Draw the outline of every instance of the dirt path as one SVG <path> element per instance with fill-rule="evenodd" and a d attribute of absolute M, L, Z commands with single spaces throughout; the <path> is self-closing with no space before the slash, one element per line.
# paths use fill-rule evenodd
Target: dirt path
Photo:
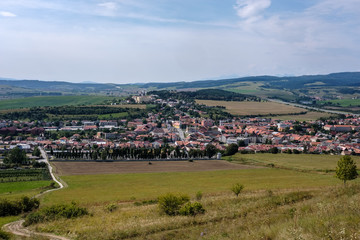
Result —
<path fill-rule="evenodd" d="M 9 223 L 3 226 L 3 229 L 14 234 L 18 236 L 31 238 L 32 237 L 37 236 L 41 236 L 46 237 L 51 240 L 69 240 L 68 238 L 59 236 L 53 234 L 45 233 L 41 233 L 32 231 L 24 227 L 23 226 L 24 220 L 22 219 L 17 221 Z"/>
<path fill-rule="evenodd" d="M 25 220 L 22 219 L 17 221 L 9 223 L 3 226 L 2 229 L 7 232 L 9 232 L 15 235 L 23 237 L 32 238 L 35 236 L 40 236 L 45 237 L 51 240 L 70 240 L 69 238 L 63 237 L 48 233 L 42 233 L 33 231 L 23 226 L 23 224 Z M 48 160 L 48 157 L 45 151 L 41 148 L 40 149 L 41 153 L 44 160 L 47 164 L 49 168 L 49 171 L 52 177 L 53 181 L 55 181 L 59 186 L 59 188 L 53 189 L 48 190 L 35 196 L 37 198 L 47 193 L 65 188 L 68 185 L 63 181 L 60 179 L 59 181 L 53 173 L 53 169 Z"/>

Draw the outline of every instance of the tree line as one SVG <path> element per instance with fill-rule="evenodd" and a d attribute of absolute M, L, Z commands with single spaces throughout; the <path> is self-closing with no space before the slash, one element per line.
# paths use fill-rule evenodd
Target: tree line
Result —
<path fill-rule="evenodd" d="M 198 149 L 191 149 L 187 152 L 186 148 L 176 147 L 171 147 L 167 146 L 160 148 L 137 148 L 133 147 L 115 148 L 102 148 L 82 149 L 72 148 L 74 149 L 54 150 L 50 149 L 50 154 L 56 158 L 54 159 L 69 160 L 79 160 L 83 159 L 90 160 L 104 160 L 102 161 L 110 160 L 136 160 L 159 159 L 170 159 L 174 158 L 179 159 L 204 158 L 211 158 L 215 156 L 218 151 L 214 145 L 208 144 L 204 150 Z"/>

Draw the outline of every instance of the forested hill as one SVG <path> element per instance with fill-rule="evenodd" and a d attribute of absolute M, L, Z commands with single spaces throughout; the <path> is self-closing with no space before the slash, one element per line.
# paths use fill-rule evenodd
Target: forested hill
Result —
<path fill-rule="evenodd" d="M 157 95 L 162 99 L 168 99 L 172 98 L 176 99 L 191 100 L 197 99 L 206 100 L 212 100 L 235 101 L 242 101 L 247 100 L 256 101 L 260 101 L 261 99 L 255 96 L 241 94 L 217 89 L 204 89 L 192 92 L 186 91 L 167 91 L 169 90 L 154 91 L 148 92 L 149 95 L 153 95 L 151 94 Z"/>
<path fill-rule="evenodd" d="M 113 84 L 88 83 L 76 83 L 56 81 L 50 81 L 28 80 L 14 80 L 0 79 L 0 85 L 1 85 L 31 89 L 53 91 L 69 91 L 69 90 L 73 91 L 75 90 L 83 92 L 89 91 L 90 92 L 97 91 L 114 88 Z"/>
<path fill-rule="evenodd" d="M 326 75 L 308 75 L 292 77 L 259 76 L 228 79 L 216 80 L 208 80 L 188 82 L 160 83 L 150 83 L 144 84 L 140 87 L 147 88 L 155 88 L 159 89 L 172 88 L 180 89 L 193 88 L 209 88 L 216 87 L 243 82 L 262 82 L 266 86 L 273 88 L 281 88 L 294 89 L 301 88 L 308 84 L 315 84 L 313 83 L 321 84 L 324 86 L 360 86 L 360 72 L 345 72 L 341 73 L 334 73 Z"/>

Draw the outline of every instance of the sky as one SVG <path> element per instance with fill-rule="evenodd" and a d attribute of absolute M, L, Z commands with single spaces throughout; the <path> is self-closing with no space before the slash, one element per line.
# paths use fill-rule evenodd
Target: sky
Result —
<path fill-rule="evenodd" d="M 104 83 L 131 83 L 188 81 L 264 75 L 286 76 L 317 74 L 350 71 L 360 71 L 360 0 L 103 0 L 0 0 L 0 77 L 43 80 L 81 82 L 88 81 Z"/>

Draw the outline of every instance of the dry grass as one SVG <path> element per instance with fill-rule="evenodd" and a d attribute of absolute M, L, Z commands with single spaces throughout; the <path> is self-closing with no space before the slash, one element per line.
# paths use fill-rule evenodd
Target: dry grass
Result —
<path fill-rule="evenodd" d="M 51 164 L 55 167 L 57 175 L 76 175 L 99 174 L 130 173 L 140 173 L 163 172 L 184 172 L 207 171 L 221 170 L 242 169 L 257 168 L 259 167 L 231 163 L 219 160 L 212 160 L 208 161 L 196 161 L 192 162 L 186 161 L 152 161 L 150 166 L 147 161 L 115 162 L 54 162 Z"/>
<path fill-rule="evenodd" d="M 66 220 L 62 219 L 33 226 L 38 230 L 55 233 L 78 239 L 197 239 L 327 239 L 359 239 L 360 235 L 359 227 L 360 223 L 360 185 L 354 185 L 344 189 L 340 187 L 324 188 L 320 190 L 284 191 L 252 191 L 244 192 L 238 199 L 229 192 L 215 195 L 205 195 L 201 202 L 206 210 L 206 214 L 193 217 L 180 216 L 172 217 L 160 214 L 156 204 L 141 206 L 136 206 L 131 203 L 118 203 L 118 209 L 114 212 L 110 213 L 104 210 L 104 206 L 94 205 L 89 207 L 92 215 L 81 218 Z"/>
<path fill-rule="evenodd" d="M 316 120 L 322 117 L 326 118 L 332 116 L 334 116 L 334 114 L 327 113 L 323 112 L 316 112 L 310 111 L 305 114 L 297 115 L 287 115 L 274 117 L 274 119 L 283 120 L 290 120 L 305 121 L 309 121 Z"/>
<path fill-rule="evenodd" d="M 232 114 L 239 115 L 259 115 L 280 114 L 284 114 L 299 113 L 307 110 L 300 108 L 283 104 L 272 102 L 246 102 L 224 101 L 202 100 L 196 100 L 196 102 L 200 104 L 204 104 L 208 106 L 222 106 L 226 107 L 227 111 Z"/>
<path fill-rule="evenodd" d="M 84 204 L 101 204 L 116 201 L 126 202 L 134 199 L 138 200 L 146 200 L 153 199 L 168 192 L 175 191 L 191 195 L 201 190 L 205 194 L 212 194 L 216 193 L 227 192 L 232 185 L 238 182 L 244 184 L 247 190 L 282 189 L 299 189 L 313 187 L 331 186 L 339 182 L 331 175 L 306 173 L 273 168 L 255 168 L 253 169 L 221 170 L 213 171 L 187 172 L 136 173 L 120 174 L 75 175 L 71 176 L 62 176 L 63 180 L 68 183 L 69 187 L 58 191 L 52 192 L 44 196 L 42 203 L 44 205 L 75 201 Z"/>

